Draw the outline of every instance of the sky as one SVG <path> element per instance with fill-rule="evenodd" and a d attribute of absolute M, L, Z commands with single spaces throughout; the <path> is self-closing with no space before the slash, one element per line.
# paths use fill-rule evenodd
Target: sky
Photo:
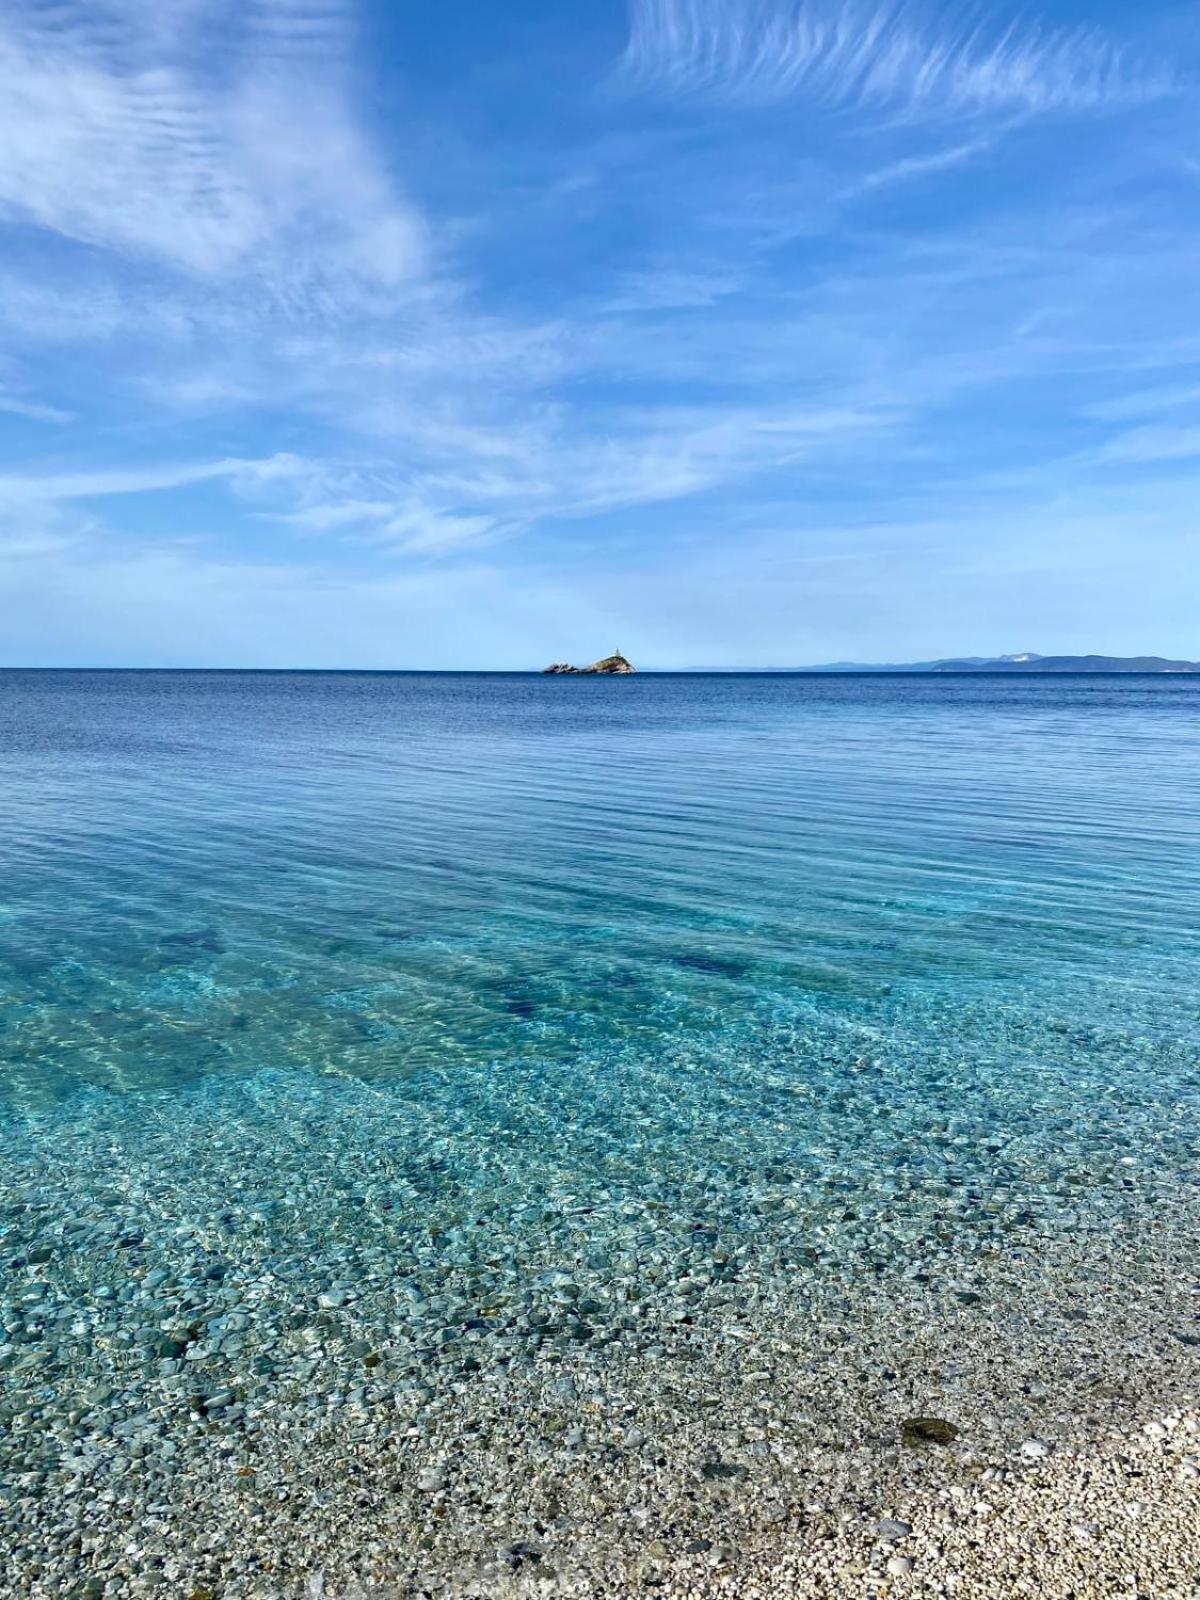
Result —
<path fill-rule="evenodd" d="M 885 0 L 260 0 L 7 0 L 0 12 L 0 664 L 525 669 L 622 650 L 640 667 L 763 666 L 1017 651 L 1200 654 L 1200 12 L 1190 3 L 908 4 Z"/>

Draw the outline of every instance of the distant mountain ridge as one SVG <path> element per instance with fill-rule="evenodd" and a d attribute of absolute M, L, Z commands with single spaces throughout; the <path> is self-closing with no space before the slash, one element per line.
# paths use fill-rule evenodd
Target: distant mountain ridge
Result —
<path fill-rule="evenodd" d="M 872 664 L 844 662 L 790 670 L 816 672 L 840 672 L 1019 673 L 1038 674 L 1069 673 L 1139 673 L 1200 674 L 1200 662 L 1168 659 L 1156 656 L 1121 657 L 1092 654 L 1086 655 L 1039 655 L 1031 651 L 997 657 L 946 658 L 932 661 L 903 664 Z"/>
<path fill-rule="evenodd" d="M 934 665 L 933 671 L 985 671 L 1051 673 L 1059 672 L 1200 673 L 1200 662 L 1173 660 L 1155 656 L 1144 656 L 1124 658 L 1100 655 L 1066 656 L 1031 656 L 1003 657 L 979 666 L 972 666 L 965 662 L 945 661 Z"/>

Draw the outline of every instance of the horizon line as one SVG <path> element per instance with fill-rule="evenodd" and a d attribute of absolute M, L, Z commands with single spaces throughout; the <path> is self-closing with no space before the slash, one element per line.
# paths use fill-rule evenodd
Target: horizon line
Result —
<path fill-rule="evenodd" d="M 1000 665 L 929 668 L 917 664 L 833 666 L 818 664 L 789 667 L 722 666 L 637 668 L 632 674 L 551 674 L 540 668 L 329 667 L 311 666 L 240 666 L 97 664 L 12 664 L 0 664 L 0 673 L 65 673 L 356 676 L 505 676 L 593 678 L 663 676 L 778 676 L 863 677 L 906 676 L 926 678 L 995 676 L 1010 679 L 1016 677 L 1183 677 L 1200 675 L 1152 669 L 1073 668 L 1052 672 L 1022 671 Z M 1115 660 L 1140 659 L 1136 657 L 1111 657 Z"/>

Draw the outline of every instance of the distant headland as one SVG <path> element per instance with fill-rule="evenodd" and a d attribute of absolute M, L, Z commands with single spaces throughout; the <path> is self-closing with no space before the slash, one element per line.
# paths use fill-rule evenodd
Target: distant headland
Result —
<path fill-rule="evenodd" d="M 614 675 L 632 675 L 636 670 L 630 662 L 618 651 L 608 657 L 601 659 L 586 667 L 579 667 L 563 663 L 553 664 L 542 670 L 544 674 L 562 675 L 573 674 Z"/>
<path fill-rule="evenodd" d="M 908 663 L 869 663 L 845 661 L 798 667 L 693 667 L 688 671 L 706 673 L 864 674 L 912 673 L 947 674 L 966 673 L 1043 674 L 1155 674 L 1200 675 L 1200 662 L 1151 656 L 1121 657 L 1096 654 L 1080 655 L 1045 655 L 1029 652 L 995 657 L 944 658 Z M 558 662 L 542 669 L 543 675 L 629 675 L 637 670 L 620 651 L 584 667 Z"/>
<path fill-rule="evenodd" d="M 1024 651 L 1023 653 L 992 658 L 979 657 L 942 659 L 915 663 L 882 665 L 844 662 L 794 670 L 820 672 L 1034 673 L 1039 674 L 1068 673 L 1157 673 L 1200 674 L 1200 662 L 1168 659 L 1156 656 L 1119 657 L 1095 654 L 1046 656 Z"/>

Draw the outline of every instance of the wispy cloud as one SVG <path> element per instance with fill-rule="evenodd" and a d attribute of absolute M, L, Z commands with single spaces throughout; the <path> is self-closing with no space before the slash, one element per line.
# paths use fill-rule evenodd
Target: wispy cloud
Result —
<path fill-rule="evenodd" d="M 168 0 L 151 8 L 118 0 L 67 0 L 49 7 L 38 0 L 11 0 L 0 17 L 0 216 L 205 277 L 263 263 L 283 282 L 294 280 L 298 259 L 375 284 L 394 285 L 420 269 L 426 248 L 420 219 L 392 191 L 356 126 L 338 64 L 348 20 L 337 0 L 250 0 L 238 17 L 217 0 Z M 323 252 L 294 253 L 298 234 L 321 239 Z"/>
<path fill-rule="evenodd" d="M 632 0 L 630 37 L 621 69 L 630 84 L 745 106 L 771 105 L 802 97 L 827 107 L 876 107 L 896 112 L 1048 111 L 1092 108 L 1162 92 L 1170 85 L 1167 72 L 1141 67 L 1094 29 L 1024 26 L 949 5 L 926 13 L 895 0 L 873 5 L 854 0 L 839 5 L 830 0 Z"/>
<path fill-rule="evenodd" d="M 1149 425 L 1130 430 L 1107 442 L 1100 451 L 1100 458 L 1106 461 L 1130 464 L 1143 464 L 1194 459 L 1200 457 L 1200 426 Z"/>
<path fill-rule="evenodd" d="M 734 272 L 690 270 L 664 265 L 658 268 L 648 268 L 626 274 L 603 309 L 611 313 L 710 307 L 743 286 L 741 278 Z"/>
<path fill-rule="evenodd" d="M 51 473 L 0 474 L 0 505 L 9 508 L 53 505 L 71 501 L 177 489 L 209 481 L 223 480 L 246 489 L 296 475 L 301 465 L 295 457 L 281 454 L 262 459 L 224 459 L 213 461 L 137 468 Z"/>
<path fill-rule="evenodd" d="M 0 386 L 0 412 L 25 418 L 30 420 L 54 423 L 65 423 L 71 419 L 71 413 L 60 407 L 26 399 L 12 394 Z"/>
<path fill-rule="evenodd" d="M 275 503 L 259 515 L 314 538 L 345 540 L 431 558 L 497 543 L 547 520 L 577 519 L 684 499 L 769 469 L 820 455 L 829 460 L 868 433 L 881 436 L 905 420 L 898 408 L 806 408 L 795 406 L 680 408 L 609 416 L 606 432 L 593 437 L 548 420 L 542 432 L 509 437 L 509 450 L 484 455 L 426 436 L 420 462 L 403 473 L 387 467 L 311 462 L 278 468 Z M 254 488 L 264 483 L 272 463 L 258 463 Z"/>
<path fill-rule="evenodd" d="M 319 500 L 297 511 L 277 514 L 275 519 L 298 530 L 318 535 L 344 535 L 366 544 L 412 555 L 439 556 L 488 543 L 502 536 L 506 527 L 490 514 L 465 515 L 446 511 L 421 492 L 401 487 L 391 497 L 369 500 L 349 498 Z"/>
<path fill-rule="evenodd" d="M 1192 383 L 1141 388 L 1108 400 L 1093 402 L 1084 408 L 1084 414 L 1095 419 L 1118 422 L 1157 414 L 1193 405 L 1200 405 L 1200 383 Z"/>
<path fill-rule="evenodd" d="M 964 165 L 992 147 L 991 139 L 977 139 L 925 155 L 903 158 L 886 164 L 867 173 L 841 191 L 841 199 L 903 183 L 937 175 Z"/>

